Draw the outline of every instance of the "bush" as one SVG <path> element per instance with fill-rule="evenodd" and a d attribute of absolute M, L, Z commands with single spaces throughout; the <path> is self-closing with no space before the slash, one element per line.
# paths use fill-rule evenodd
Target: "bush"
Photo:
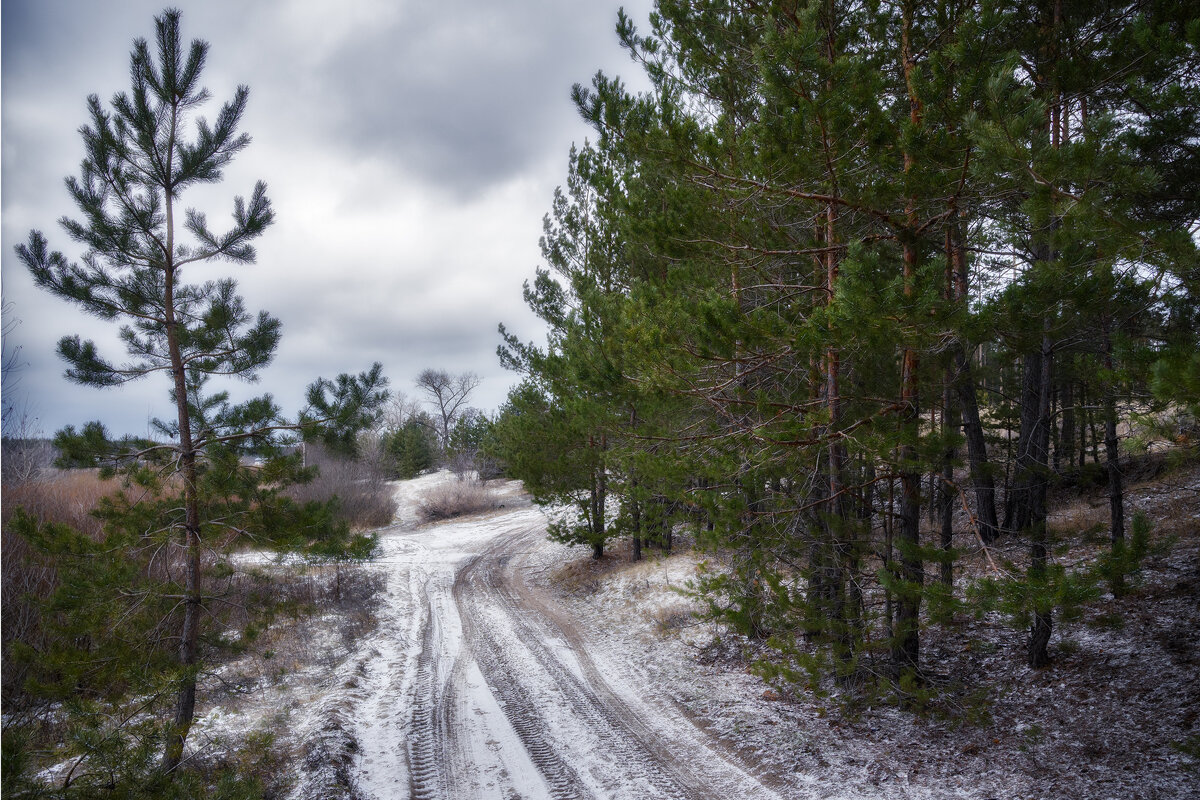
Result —
<path fill-rule="evenodd" d="M 47 439 L 10 437 L 6 436 L 3 440 L 3 458 L 0 467 L 6 494 L 13 485 L 42 477 L 52 472 L 53 464 L 57 454 L 52 443 Z"/>
<path fill-rule="evenodd" d="M 438 521 L 493 510 L 499 506 L 499 500 L 492 490 L 477 480 L 459 479 L 432 488 L 424 493 L 417 503 L 417 509 L 420 519 L 425 522 Z"/>
<path fill-rule="evenodd" d="M 318 466 L 319 475 L 311 482 L 291 487 L 286 494 L 302 504 L 311 501 L 325 502 L 336 497 L 338 501 L 336 516 L 355 529 L 367 529 L 385 526 L 393 522 L 397 508 L 393 490 L 384 472 L 372 463 L 361 460 L 351 460 L 332 455 L 318 446 L 310 444 L 306 448 L 306 460 L 308 464 Z"/>

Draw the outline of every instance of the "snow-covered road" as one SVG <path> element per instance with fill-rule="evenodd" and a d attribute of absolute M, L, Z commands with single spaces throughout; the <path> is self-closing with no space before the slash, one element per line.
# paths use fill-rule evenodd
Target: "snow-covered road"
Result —
<path fill-rule="evenodd" d="M 530 571 L 544 568 L 537 555 L 545 545 L 545 516 L 525 503 L 481 518 L 415 529 L 403 523 L 381 533 L 381 555 L 373 568 L 386 571 L 387 587 L 378 627 L 347 664 L 347 694 L 325 712 L 338 715 L 354 753 L 338 781 L 351 796 L 376 799 L 410 798 L 773 798 L 779 795 L 760 784 L 728 750 L 692 723 L 673 703 L 622 669 L 623 660 L 605 642 L 604 631 L 585 629 L 569 617 L 551 595 L 526 578 Z"/>

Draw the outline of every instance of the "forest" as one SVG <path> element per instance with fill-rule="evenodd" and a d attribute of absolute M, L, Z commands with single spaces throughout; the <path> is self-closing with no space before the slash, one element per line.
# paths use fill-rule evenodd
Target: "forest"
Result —
<path fill-rule="evenodd" d="M 312 384 L 300 415 L 286 420 L 269 394 L 238 405 L 206 386 L 212 375 L 252 375 L 269 362 L 280 335 L 275 320 L 246 311 L 231 281 L 173 288 L 183 265 L 212 258 L 248 263 L 274 212 L 260 183 L 228 233 L 210 231 L 202 214 L 172 219 L 172 197 L 190 183 L 212 183 L 241 147 L 242 89 L 191 145 L 175 145 L 175 119 L 203 99 L 195 82 L 205 54 L 171 52 L 179 14 L 159 18 L 160 63 L 143 41 L 134 54 L 135 89 L 109 113 L 93 98 L 84 175 L 70 187 L 84 218 L 66 232 L 90 251 L 82 266 L 67 262 L 37 231 L 17 252 L 40 285 L 102 318 L 130 320 L 123 338 L 135 363 L 109 362 L 76 336 L 59 344 L 74 380 L 104 388 L 152 371 L 172 375 L 173 418 L 156 424 L 160 440 L 114 439 L 97 422 L 55 437 L 62 464 L 124 475 L 126 489 L 98 505 L 99 530 L 87 534 L 5 508 L 5 553 L 18 535 L 28 564 L 59 569 L 38 606 L 51 628 L 30 640 L 5 640 L 5 672 L 19 665 L 22 683 L 5 683 L 5 791 L 35 792 L 17 779 L 42 728 L 11 729 L 8 721 L 60 702 L 75 716 L 77 746 L 109 766 L 109 791 L 200 792 L 213 783 L 181 767 L 205 659 L 231 624 L 248 645 L 270 622 L 209 611 L 211 598 L 242 592 L 249 608 L 263 589 L 236 576 L 229 558 L 248 542 L 343 564 L 368 560 L 375 541 L 335 517 L 331 502 L 297 500 L 285 490 L 314 476 L 291 445 L 302 440 L 354 459 L 374 440 L 395 478 L 441 465 L 520 480 L 535 503 L 553 511 L 549 538 L 584 548 L 596 564 L 665 558 L 683 545 L 706 558 L 681 592 L 741 651 L 735 659 L 779 692 L 836 697 L 845 714 L 882 704 L 915 715 L 975 716 L 962 694 L 1000 688 L 972 682 L 928 643 L 980 623 L 1019 632 L 1003 656 L 1032 670 L 1055 671 L 1062 627 L 1100 604 L 1139 599 L 1147 561 L 1195 544 L 1194 497 L 1177 514 L 1128 502 L 1131 484 L 1195 468 L 1200 423 L 1200 9 L 1167 0 L 901 0 L 659 0 L 646 25 L 620 13 L 616 34 L 651 88 L 637 93 L 602 71 L 571 94 L 593 136 L 569 151 L 566 176 L 544 220 L 542 264 L 523 296 L 550 334 L 539 342 L 501 324 L 498 359 L 521 378 L 495 415 L 459 412 L 477 379 L 429 370 L 419 381 L 435 400 L 432 415 L 410 409 L 376 440 L 386 393 L 380 366 Z M 117 745 L 107 734 L 106 702 L 143 693 L 159 712 Z M 1052 520 L 1055 503 L 1080 495 L 1102 498 L 1083 529 Z M 231 773 L 220 778 L 232 798 L 257 791 Z M 198 241 L 192 250 L 171 249 L 175 228 Z M 1196 735 L 1178 746 L 1195 758 Z"/>

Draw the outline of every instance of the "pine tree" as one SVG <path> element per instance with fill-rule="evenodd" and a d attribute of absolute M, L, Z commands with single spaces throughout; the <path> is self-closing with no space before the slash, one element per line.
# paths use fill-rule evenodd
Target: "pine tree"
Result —
<path fill-rule="evenodd" d="M 1095 400 L 1135 363 L 1134 325 L 1116 322 L 1141 302 L 1185 350 L 1193 246 L 1163 224 L 1186 219 L 1186 113 L 1171 105 L 1195 90 L 1185 78 L 1192 24 L 1165 22 L 1162 4 L 943 0 L 858 3 L 824 0 L 770 3 L 661 0 L 645 36 L 622 16 L 617 32 L 651 81 L 652 91 L 635 97 L 604 74 L 574 95 L 617 179 L 586 184 L 600 199 L 597 231 L 579 226 L 567 243 L 618 242 L 619 290 L 580 294 L 582 270 L 559 282 L 544 272 L 527 295 L 558 337 L 539 366 L 538 406 L 551 415 L 565 411 L 608 433 L 607 489 L 619 494 L 633 529 L 643 530 L 650 509 L 670 508 L 670 524 L 695 524 L 697 540 L 725 552 L 732 566 L 699 587 L 715 615 L 780 650 L 776 674 L 791 678 L 819 652 L 840 680 L 852 678 L 880 640 L 888 642 L 892 678 L 921 680 L 921 631 L 952 604 L 956 535 L 989 545 L 1007 528 L 1026 538 L 1029 570 L 1007 590 L 1007 606 L 1031 631 L 1029 660 L 1044 664 L 1054 610 L 1090 592 L 1088 575 L 1072 575 L 1054 563 L 1046 516 L 1058 403 L 1097 452 Z M 1085 344 L 1102 340 L 1106 323 L 1113 332 L 1113 368 L 1063 390 L 1055 367 L 1071 357 L 1103 358 Z M 962 439 L 976 506 L 968 530 L 955 530 L 951 495 Z M 1130 276 L 1170 273 L 1177 298 L 1157 297 L 1136 281 L 1104 280 L 1115 264 Z M 1132 152 L 1172 154 L 1162 193 Z M 920 510 L 941 511 L 938 547 L 923 541 Z M 863 591 L 884 595 L 885 619 L 872 618 Z M 1007 522 L 999 525 L 996 484 L 1003 475 Z M 929 561 L 941 562 L 944 586 L 926 581 Z M 1175 100 L 1151 102 L 1143 77 Z M 599 320 L 603 336 L 586 337 L 580 320 Z M 1171 390 L 1165 361 L 1157 378 L 1164 395 Z M 1173 366 L 1188 359 L 1182 350 L 1166 354 Z"/>
<path fill-rule="evenodd" d="M 499 350 L 503 364 L 526 374 L 533 383 L 509 397 L 514 410 L 523 409 L 518 419 L 534 422 L 535 392 L 542 391 L 551 399 L 556 412 L 543 414 L 536 424 L 544 426 L 543 438 L 530 438 L 527 446 L 538 447 L 546 440 L 559 442 L 562 455 L 560 476 L 528 476 L 535 486 L 557 487 L 552 494 L 562 499 L 570 498 L 579 511 L 578 525 L 564 522 L 553 529 L 557 539 L 590 545 L 599 559 L 611 534 L 607 506 L 613 478 L 618 477 L 614 448 L 622 414 L 620 400 L 612 394 L 622 379 L 613 358 L 616 312 L 625 284 L 620 244 L 605 212 L 620 192 L 614 172 L 603 151 L 586 144 L 582 149 L 571 149 L 566 189 L 556 189 L 551 212 L 545 217 L 541 249 L 547 265 L 525 289 L 525 301 L 551 328 L 545 348 L 522 343 L 500 326 L 505 342 Z M 509 461 L 510 467 L 529 461 L 517 457 Z M 513 475 L 526 477 L 519 469 Z"/>
<path fill-rule="evenodd" d="M 438 446 L 434 420 L 424 411 L 409 417 L 400 426 L 385 435 L 383 446 L 391 469 L 396 477 L 403 479 L 413 478 L 435 466 Z"/>
<path fill-rule="evenodd" d="M 1081 413 L 1080 438 L 1105 439 L 1114 553 L 1123 547 L 1124 518 L 1116 423 L 1120 370 L 1113 357 L 1115 343 L 1136 326 L 1135 319 L 1170 299 L 1151 275 L 1186 272 L 1195 259 L 1195 244 L 1181 236 L 1178 224 L 1198 209 L 1178 188 L 1180 177 L 1195 168 L 1176 122 L 1195 115 L 1186 98 L 1194 95 L 1195 48 L 1184 43 L 1198 31 L 1196 16 L 1151 1 L 1104 4 L 1055 0 L 1016 4 L 994 30 L 1016 69 L 995 75 L 972 132 L 977 149 L 973 165 L 979 183 L 992 185 L 986 214 L 995 222 L 991 231 L 1017 255 L 1005 268 L 1019 268 L 991 305 L 997 336 L 1023 366 L 1016 468 L 1008 493 L 1004 528 L 1029 537 L 1032 624 L 1027 657 L 1034 667 L 1047 664 L 1055 586 L 1046 521 L 1046 495 L 1060 454 L 1052 454 L 1056 373 L 1064 366 L 1076 381 L 1070 427 Z M 1094 413 L 1082 405 L 1085 394 L 1102 402 L 1103 438 L 1086 426 Z M 1158 150 L 1164 162 L 1154 166 L 1136 156 L 1140 144 Z M 1072 359 L 1094 365 L 1090 381 L 1071 366 Z"/>
<path fill-rule="evenodd" d="M 223 375 L 254 381 L 271 359 L 280 337 L 280 323 L 265 312 L 248 312 L 231 278 L 184 280 L 219 261 L 242 265 L 255 261 L 253 243 L 275 218 L 263 182 L 233 204 L 233 224 L 225 231 L 212 231 L 204 213 L 180 206 L 187 189 L 220 181 L 223 168 L 251 142 L 248 135 L 237 132 L 250 92 L 241 85 L 212 121 L 196 116 L 210 96 L 200 83 L 209 45 L 197 39 L 185 48 L 178 10 L 168 10 L 155 19 L 154 53 L 145 39 L 136 39 L 131 57 L 131 89 L 115 95 L 108 110 L 94 94 L 88 100 L 90 123 L 81 129 L 85 152 L 79 176 L 65 182 L 81 218 L 63 218 L 60 225 L 85 252 L 78 263 L 51 249 L 37 230 L 16 251 L 38 285 L 97 317 L 121 322 L 120 335 L 129 357 L 122 363 L 105 358 L 93 342 L 66 335 L 58 345 L 69 379 L 88 386 L 113 387 L 157 373 L 168 375 L 174 417 L 155 424 L 165 442 L 110 440 L 100 424 L 62 431 L 57 439 L 67 458 L 124 467 L 130 480 L 146 487 L 162 500 L 129 506 L 117 500 L 105 509 L 111 537 L 135 537 L 124 544 L 135 549 L 146 547 L 135 531 L 160 531 L 169 556 L 181 565 L 183 578 L 167 622 L 176 626 L 172 679 L 175 700 L 161 761 L 161 772 L 170 775 L 179 765 L 194 715 L 206 602 L 207 551 L 231 546 L 239 534 L 264 534 L 281 542 L 335 536 L 330 520 L 305 522 L 278 494 L 277 484 L 302 477 L 298 462 L 280 450 L 277 431 L 302 428 L 307 436 L 342 437 L 369 420 L 384 396 L 380 367 L 333 382 L 319 381 L 309 390 L 309 408 L 298 423 L 286 422 L 269 394 L 234 405 L 226 392 L 210 392 L 209 380 Z M 255 474 L 241 466 L 238 458 L 254 448 L 273 456 L 268 467 Z M 173 473 L 183 500 L 172 498 L 166 473 Z"/>

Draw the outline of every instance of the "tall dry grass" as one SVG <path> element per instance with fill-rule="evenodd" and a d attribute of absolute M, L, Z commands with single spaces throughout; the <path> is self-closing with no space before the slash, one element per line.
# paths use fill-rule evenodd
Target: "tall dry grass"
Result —
<path fill-rule="evenodd" d="M 102 480 L 95 470 L 46 470 L 33 479 L 4 484 L 0 526 L 0 561 L 3 567 L 0 600 L 3 604 L 2 647 L 4 663 L 0 685 L 6 711 L 24 703 L 22 688 L 29 674 L 9 658 L 11 643 L 19 641 L 38 652 L 45 652 L 52 643 L 38 609 L 59 587 L 59 570 L 54 559 L 38 551 L 9 525 L 19 507 L 40 523 L 62 523 L 97 541 L 103 536 L 102 524 L 92 513 L 102 498 L 121 492 L 135 503 L 143 489 L 122 487 L 121 480 Z M 299 618 L 330 602 L 343 604 L 357 594 L 372 593 L 347 587 L 347 577 L 334 570 L 318 570 L 303 574 L 259 574 L 237 570 L 216 570 L 205 567 L 203 593 L 213 601 L 204 605 L 216 629 L 240 629 L 260 623 L 265 610 Z M 395 507 L 391 489 L 383 480 L 356 467 L 329 460 L 313 485 L 297 487 L 300 498 L 325 500 L 335 495 L 342 499 L 341 514 L 355 527 L 377 527 L 392 522 Z M 144 563 L 144 577 L 161 587 L 179 580 L 187 554 L 185 545 L 176 536 Z M 177 621 L 169 613 L 144 637 L 155 647 L 169 648 L 177 633 Z M 222 557 L 220 542 L 213 542 L 214 549 L 201 556 L 209 568 Z M 208 657 L 221 658 L 214 652 Z"/>
<path fill-rule="evenodd" d="M 4 484 L 2 519 L 6 526 L 16 508 L 22 508 L 41 523 L 53 522 L 68 525 L 81 532 L 97 538 L 101 535 L 100 523 L 90 514 L 101 498 L 121 491 L 120 481 L 101 479 L 97 470 L 50 470 L 35 478 Z"/>

